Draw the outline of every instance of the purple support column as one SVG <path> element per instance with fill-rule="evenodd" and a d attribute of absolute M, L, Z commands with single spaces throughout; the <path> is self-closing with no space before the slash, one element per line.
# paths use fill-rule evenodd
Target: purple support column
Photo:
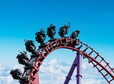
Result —
<path fill-rule="evenodd" d="M 81 84 L 81 80 L 82 76 L 81 74 L 82 70 L 81 72 L 82 62 L 82 55 L 78 52 L 77 51 L 77 55 L 74 61 L 68 74 L 64 83 L 64 84 L 68 84 L 71 79 L 71 77 L 77 65 L 77 76 L 76 74 L 77 79 L 76 82 L 77 80 L 76 84 Z"/>
<path fill-rule="evenodd" d="M 74 61 L 68 74 L 64 83 L 64 84 L 68 84 L 71 79 L 71 77 L 77 65 L 77 56 Z"/>
<path fill-rule="evenodd" d="M 77 79 L 77 84 L 81 84 L 81 80 L 82 76 L 81 73 L 82 75 L 82 69 L 81 71 L 82 65 L 82 56 L 78 51 L 77 54 L 77 77 L 76 75 Z"/>

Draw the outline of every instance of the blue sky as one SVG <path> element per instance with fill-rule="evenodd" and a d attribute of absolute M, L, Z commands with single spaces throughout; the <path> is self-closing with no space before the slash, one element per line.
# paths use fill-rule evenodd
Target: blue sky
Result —
<path fill-rule="evenodd" d="M 0 50 L 0 64 L 11 66 L 9 65 L 15 65 L 17 64 L 16 55 L 17 55 L 19 51 L 25 50 L 24 45 L 24 39 L 30 39 L 35 40 L 34 37 L 35 32 L 39 31 L 41 27 L 42 28 L 46 29 L 51 23 L 55 25 L 57 28 L 56 30 L 58 31 L 60 27 L 69 22 L 71 23 L 71 27 L 69 30 L 69 36 L 72 31 L 78 29 L 81 31 L 80 36 L 79 35 L 80 40 L 90 45 L 91 46 L 100 53 L 108 61 L 112 64 L 114 63 L 113 61 L 114 57 L 114 0 L 64 0 L 0 0 Z M 62 52 L 63 51 L 64 52 L 68 50 L 58 50 L 51 54 L 51 55 L 55 55 L 56 52 L 56 56 L 51 56 L 47 58 L 49 59 L 56 58 L 65 60 L 65 58 L 66 58 Z M 70 52 L 67 53 L 71 56 L 75 54 Z M 71 59 L 67 56 L 69 60 L 67 61 L 71 61 L 73 58 Z M 61 56 L 62 54 L 62 58 L 60 58 Z M 55 36 L 58 37 L 58 35 Z M 38 45 L 37 42 L 36 45 Z"/>

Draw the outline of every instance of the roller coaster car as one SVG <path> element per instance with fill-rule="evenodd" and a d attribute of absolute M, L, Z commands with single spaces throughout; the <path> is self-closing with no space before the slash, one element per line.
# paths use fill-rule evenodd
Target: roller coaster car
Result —
<path fill-rule="evenodd" d="M 41 29 L 39 33 L 38 31 L 35 35 L 37 36 L 35 38 L 38 43 L 40 43 L 39 49 L 40 48 L 42 48 L 48 45 L 45 43 L 44 42 L 46 38 L 46 35 L 43 29 Z"/>
<path fill-rule="evenodd" d="M 14 69 L 16 70 L 11 70 L 10 74 L 12 75 L 13 79 L 19 80 L 21 83 L 21 84 L 27 84 L 28 80 L 28 77 L 26 76 L 22 77 L 22 73 L 21 73 L 20 69 Z M 24 83 L 22 83 L 22 82 L 23 82 Z"/>
<path fill-rule="evenodd" d="M 36 54 L 36 47 L 33 42 L 32 40 L 28 40 L 26 41 L 25 42 L 26 50 L 32 53 L 32 54 Z"/>
<path fill-rule="evenodd" d="M 29 65 L 28 60 L 29 62 L 29 58 L 27 56 L 26 52 L 19 52 L 21 53 L 17 55 L 17 57 L 19 64 L 21 64 L 27 66 Z"/>
<path fill-rule="evenodd" d="M 81 31 L 77 30 L 73 32 L 72 33 L 70 37 L 74 39 L 76 39 L 78 36 L 80 32 Z"/>
<path fill-rule="evenodd" d="M 25 65 L 25 69 L 29 69 L 33 68 L 33 61 L 30 65 L 29 63 L 29 59 L 25 57 L 27 56 L 18 54 L 17 58 L 19 63 L 20 64 Z M 33 57 L 33 59 L 34 59 L 34 58 Z"/>
<path fill-rule="evenodd" d="M 22 78 L 22 74 L 20 70 L 18 69 L 14 69 L 16 70 L 11 70 L 10 73 L 12 75 L 13 79 L 21 80 L 20 79 Z"/>
<path fill-rule="evenodd" d="M 56 28 L 54 25 L 50 24 L 50 27 L 47 28 L 47 33 L 48 37 L 50 37 L 49 43 L 50 42 L 56 40 L 54 37 L 54 36 L 56 33 L 55 27 Z"/>
<path fill-rule="evenodd" d="M 66 26 L 66 25 L 60 28 L 58 33 L 60 36 L 61 37 L 65 37 L 65 34 L 69 33 L 68 32 L 69 26 L 70 28 L 70 22 L 68 26 Z"/>

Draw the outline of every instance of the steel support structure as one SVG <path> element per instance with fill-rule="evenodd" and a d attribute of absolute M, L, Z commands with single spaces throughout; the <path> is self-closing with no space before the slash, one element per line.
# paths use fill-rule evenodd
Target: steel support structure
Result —
<path fill-rule="evenodd" d="M 31 83 L 29 84 L 39 84 L 39 74 L 38 71 L 35 75 L 35 80 Z"/>
<path fill-rule="evenodd" d="M 75 41 L 71 38 L 60 38 L 62 39 L 58 39 L 49 43 L 45 48 L 43 48 L 38 56 L 36 61 L 33 63 L 35 63 L 33 69 L 32 67 L 31 72 L 29 76 L 28 77 L 28 81 L 29 83 L 27 84 L 39 84 L 39 79 L 36 74 L 38 74 L 35 72 L 39 71 L 39 69 L 43 62 L 50 53 L 57 49 L 63 48 L 72 50 L 77 52 L 76 55 L 75 59 L 67 76 L 65 82 L 64 80 L 64 84 L 69 84 L 69 80 L 70 81 L 74 71 L 75 72 L 77 72 L 76 77 L 76 83 L 73 84 L 81 84 L 82 72 L 81 74 L 82 70 L 81 72 L 82 64 L 82 55 L 84 59 L 85 58 L 89 59 L 88 60 L 88 63 L 90 63 L 94 66 L 93 67 L 97 69 L 100 74 L 101 72 L 101 74 L 106 80 L 108 84 L 111 84 L 112 81 L 114 81 L 114 74 L 113 76 L 114 71 L 112 67 L 111 68 L 108 62 L 106 62 L 106 61 L 99 53 L 92 48 L 86 44 L 82 42 L 79 42 L 80 46 L 79 47 L 75 47 L 72 45 L 70 45 L 71 42 L 71 44 Z M 23 74 L 24 74 L 25 77 L 26 75 L 26 69 Z M 91 54 L 94 53 L 94 56 Z M 103 63 L 103 64 L 101 63 L 102 61 Z M 89 52 L 88 50 L 89 48 Z M 76 67 L 76 71 L 75 70 Z"/>
<path fill-rule="evenodd" d="M 77 84 L 81 84 L 82 72 L 82 68 L 81 70 L 82 66 L 82 56 L 78 51 L 77 56 L 77 77 L 76 75 L 77 79 Z"/>
<path fill-rule="evenodd" d="M 81 68 L 82 66 L 82 55 L 78 52 L 77 51 L 76 57 L 74 61 L 68 74 L 64 83 L 65 84 L 69 84 L 69 82 L 71 79 L 73 73 L 76 67 L 77 67 L 77 72 L 76 79 L 77 77 L 76 81 L 76 84 L 81 84 L 81 80 L 82 76 L 81 73 L 82 75 L 81 71 L 82 72 Z"/>

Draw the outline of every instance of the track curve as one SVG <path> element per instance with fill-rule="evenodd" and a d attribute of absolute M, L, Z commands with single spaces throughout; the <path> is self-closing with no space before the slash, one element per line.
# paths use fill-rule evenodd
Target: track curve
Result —
<path fill-rule="evenodd" d="M 51 42 L 47 44 L 48 45 L 39 52 L 41 53 L 38 53 L 36 58 L 33 64 L 33 67 L 28 78 L 29 82 L 28 80 L 29 83 L 27 84 L 33 84 L 35 83 L 33 82 L 38 80 L 37 74 L 45 58 L 52 52 L 57 49 L 64 48 L 68 49 L 81 53 L 83 56 L 83 58 L 87 58 L 88 59 L 88 63 L 89 63 L 93 64 L 93 68 L 94 66 L 98 71 L 98 72 L 102 74 L 102 75 L 106 80 L 108 84 L 112 84 L 111 83 L 114 79 L 114 72 L 113 67 L 112 69 L 107 61 L 106 63 L 106 60 L 97 52 L 92 48 L 86 44 L 82 42 L 79 41 L 79 39 L 74 39 L 67 37 L 69 38 L 61 38 Z M 26 75 L 26 71 L 27 73 L 26 68 L 24 72 L 23 71 L 23 76 Z M 35 57 L 31 57 L 30 62 L 33 58 Z"/>

